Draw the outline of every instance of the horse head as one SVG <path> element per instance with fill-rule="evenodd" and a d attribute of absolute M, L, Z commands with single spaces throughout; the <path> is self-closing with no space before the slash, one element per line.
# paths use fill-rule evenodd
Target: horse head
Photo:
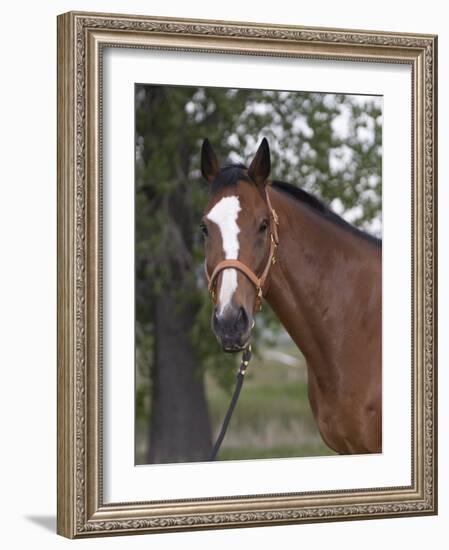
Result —
<path fill-rule="evenodd" d="M 248 344 L 254 323 L 254 314 L 259 309 L 263 291 L 270 267 L 274 260 L 274 255 L 277 242 L 276 215 L 271 206 L 267 190 L 267 181 L 270 171 L 270 153 L 267 140 L 264 138 L 248 168 L 239 164 L 230 164 L 221 168 L 212 147 L 207 139 L 203 143 L 201 157 L 201 168 L 203 176 L 209 182 L 210 194 L 209 200 L 200 225 L 205 239 L 205 268 L 209 281 L 209 288 L 215 305 L 212 316 L 212 328 L 224 351 L 233 352 L 244 349 Z"/>

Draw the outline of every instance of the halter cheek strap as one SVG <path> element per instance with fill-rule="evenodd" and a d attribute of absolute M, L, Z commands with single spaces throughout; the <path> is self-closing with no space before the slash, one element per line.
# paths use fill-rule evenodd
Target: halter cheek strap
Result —
<path fill-rule="evenodd" d="M 260 277 L 255 274 L 248 266 L 239 260 L 235 259 L 224 260 L 218 263 L 210 276 L 205 262 L 205 271 L 208 281 L 208 289 L 214 303 L 216 303 L 216 286 L 217 276 L 225 269 L 232 268 L 237 270 L 247 277 L 249 281 L 253 284 L 256 290 L 255 312 L 261 309 L 263 295 L 266 290 L 266 283 L 271 266 L 276 262 L 276 251 L 279 240 L 278 233 L 278 227 L 279 221 L 276 213 L 271 204 L 268 191 L 268 184 L 265 187 L 265 196 L 269 211 L 270 245 L 267 261 Z"/>

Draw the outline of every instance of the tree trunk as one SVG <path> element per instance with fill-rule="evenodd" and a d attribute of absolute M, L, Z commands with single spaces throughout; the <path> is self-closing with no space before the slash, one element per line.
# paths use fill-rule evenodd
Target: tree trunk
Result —
<path fill-rule="evenodd" d="M 171 291 L 167 290 L 160 296 L 155 298 L 155 356 L 152 379 L 153 383 L 152 408 L 148 458 L 148 463 L 169 463 L 207 460 L 211 447 L 211 430 L 204 389 L 203 378 L 198 368 L 198 362 L 188 336 L 189 331 L 193 323 L 194 313 L 189 306 L 181 307 Z"/>

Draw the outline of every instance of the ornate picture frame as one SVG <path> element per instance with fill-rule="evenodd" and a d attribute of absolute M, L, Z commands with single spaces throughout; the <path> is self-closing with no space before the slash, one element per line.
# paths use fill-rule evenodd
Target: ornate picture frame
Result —
<path fill-rule="evenodd" d="M 69 538 L 109 535 L 286 524 L 293 523 L 426 515 L 437 513 L 437 396 L 436 392 L 437 270 L 436 198 L 437 194 L 437 36 L 428 35 L 313 28 L 246 23 L 160 18 L 139 16 L 69 12 L 58 17 L 58 440 L 58 533 Z M 148 501 L 105 503 L 103 496 L 103 363 L 102 176 L 102 55 L 106 47 L 262 56 L 372 63 L 402 64 L 411 67 L 412 127 L 411 160 L 412 263 L 411 438 L 411 484 L 406 486 L 275 494 L 153 500 L 149 490 Z"/>

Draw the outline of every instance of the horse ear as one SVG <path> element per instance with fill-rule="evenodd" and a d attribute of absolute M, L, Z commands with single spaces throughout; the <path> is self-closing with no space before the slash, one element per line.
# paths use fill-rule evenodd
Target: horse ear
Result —
<path fill-rule="evenodd" d="M 271 168 L 270 151 L 267 139 L 264 137 L 257 151 L 255 156 L 248 169 L 248 173 L 251 178 L 258 184 L 263 184 L 267 179 L 270 173 Z"/>
<path fill-rule="evenodd" d="M 203 142 L 202 146 L 201 155 L 201 171 L 204 178 L 210 183 L 213 181 L 218 174 L 219 170 L 219 165 L 218 160 L 212 147 L 207 137 Z"/>

